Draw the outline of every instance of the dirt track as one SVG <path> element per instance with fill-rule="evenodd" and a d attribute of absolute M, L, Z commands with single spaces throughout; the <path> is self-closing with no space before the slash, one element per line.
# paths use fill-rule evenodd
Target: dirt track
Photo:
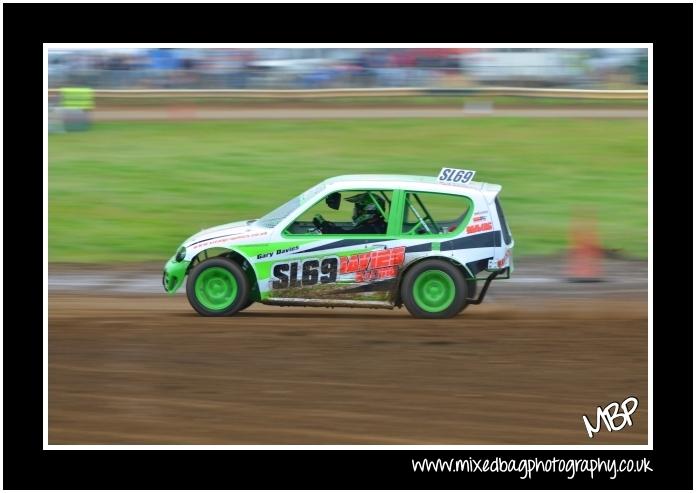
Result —
<path fill-rule="evenodd" d="M 98 296 L 60 291 L 49 293 L 49 443 L 54 444 L 641 444 L 647 443 L 647 310 L 645 293 L 610 294 L 589 299 L 499 297 L 469 308 L 454 319 L 443 321 L 413 320 L 405 310 L 284 309 L 255 305 L 237 317 L 216 319 L 196 316 L 183 296 L 114 294 Z M 589 440 L 581 416 L 586 414 L 595 422 L 596 407 L 624 399 L 631 394 L 641 400 L 631 426 L 614 433 L 604 429 Z"/>

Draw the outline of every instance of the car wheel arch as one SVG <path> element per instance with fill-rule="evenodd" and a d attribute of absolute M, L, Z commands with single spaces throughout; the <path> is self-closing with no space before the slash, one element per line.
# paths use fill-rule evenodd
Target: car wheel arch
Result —
<path fill-rule="evenodd" d="M 412 261 L 404 266 L 399 275 L 395 284 L 393 293 L 394 305 L 398 307 L 402 307 L 401 292 L 401 286 L 406 273 L 417 265 L 425 261 L 432 260 L 440 260 L 450 263 L 455 266 L 460 270 L 466 281 L 468 286 L 470 287 L 472 282 L 475 291 L 475 281 L 472 280 L 472 275 L 467 267 L 451 257 L 440 255 L 427 255 Z M 473 294 L 469 292 L 469 296 L 473 296 Z"/>
<path fill-rule="evenodd" d="M 197 265 L 208 258 L 223 257 L 233 261 L 239 265 L 247 275 L 250 283 L 251 293 L 254 301 L 258 301 L 259 294 L 258 275 L 252 262 L 244 255 L 234 248 L 227 248 L 215 247 L 202 250 L 193 257 L 188 267 L 186 275 Z M 216 252 L 212 255 L 209 255 L 209 252 Z"/>

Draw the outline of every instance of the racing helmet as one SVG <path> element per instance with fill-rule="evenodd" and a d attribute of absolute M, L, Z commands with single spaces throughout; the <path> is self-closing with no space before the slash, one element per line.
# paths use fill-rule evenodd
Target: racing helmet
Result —
<path fill-rule="evenodd" d="M 354 203 L 353 213 L 352 218 L 354 226 L 373 223 L 381 219 L 384 219 L 381 210 L 385 210 L 385 200 L 375 194 L 366 193 L 362 193 L 345 199 L 348 201 Z M 380 207 L 376 207 L 378 203 Z"/>

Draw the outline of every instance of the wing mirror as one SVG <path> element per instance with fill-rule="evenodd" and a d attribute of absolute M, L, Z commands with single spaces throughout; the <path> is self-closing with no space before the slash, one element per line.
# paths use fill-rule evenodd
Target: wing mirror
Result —
<path fill-rule="evenodd" d="M 328 207 L 332 208 L 330 209 L 338 210 L 340 206 L 341 199 L 341 195 L 339 192 L 335 192 L 328 195 L 325 201 Z"/>

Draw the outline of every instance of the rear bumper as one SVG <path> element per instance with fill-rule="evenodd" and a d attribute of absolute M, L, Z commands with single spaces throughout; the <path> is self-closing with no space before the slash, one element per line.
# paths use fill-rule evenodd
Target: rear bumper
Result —
<path fill-rule="evenodd" d="M 512 248 L 515 243 L 511 243 L 511 244 L 502 246 L 504 247 L 504 253 L 497 248 L 495 256 L 488 261 L 488 265 L 486 270 L 492 272 L 497 270 L 501 270 L 509 268 L 509 273 L 514 272 L 513 256 L 513 252 Z"/>
<path fill-rule="evenodd" d="M 188 269 L 190 262 L 186 261 L 176 262 L 173 256 L 166 264 L 163 273 L 162 280 L 163 288 L 167 293 L 172 294 L 176 292 L 182 285 Z"/>
<path fill-rule="evenodd" d="M 512 269 L 510 264 L 510 266 L 497 270 L 493 271 L 486 279 L 483 287 L 479 294 L 478 298 L 467 298 L 467 303 L 475 305 L 481 304 L 484 299 L 491 282 L 497 278 L 500 279 L 509 279 Z"/>

